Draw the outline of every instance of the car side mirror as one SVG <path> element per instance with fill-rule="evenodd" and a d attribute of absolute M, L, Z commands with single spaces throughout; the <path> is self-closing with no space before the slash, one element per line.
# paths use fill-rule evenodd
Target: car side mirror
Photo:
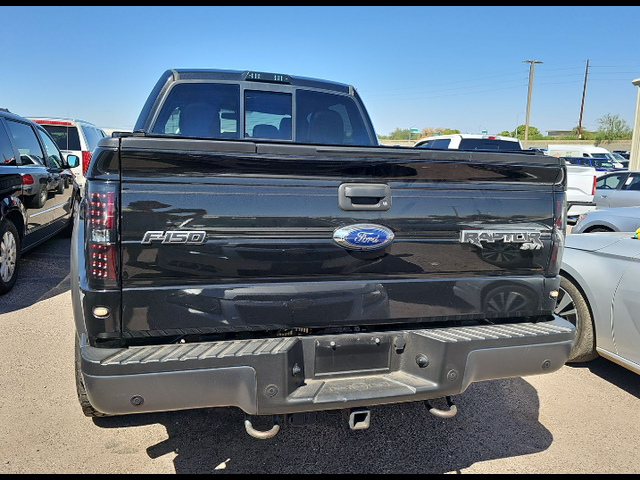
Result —
<path fill-rule="evenodd" d="M 66 159 L 66 162 L 69 168 L 75 168 L 79 166 L 79 157 L 75 155 L 69 154 Z"/>

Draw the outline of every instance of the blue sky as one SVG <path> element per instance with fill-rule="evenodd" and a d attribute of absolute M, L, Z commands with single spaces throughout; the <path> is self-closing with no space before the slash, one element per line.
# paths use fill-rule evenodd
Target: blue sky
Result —
<path fill-rule="evenodd" d="M 0 19 L 6 33 L 0 56 L 5 71 L 0 80 L 0 105 L 22 116 L 61 116 L 85 119 L 105 128 L 132 128 L 145 99 L 162 72 L 169 68 L 214 68 L 263 71 L 332 80 L 354 85 L 364 100 L 378 134 L 388 134 L 396 128 L 455 128 L 468 133 L 511 131 L 525 120 L 529 67 L 525 59 L 545 62 L 535 67 L 530 124 L 542 131 L 573 128 L 578 124 L 586 64 L 590 60 L 583 123 L 584 129 L 597 130 L 597 120 L 607 114 L 618 115 L 632 127 L 637 90 L 630 82 L 640 76 L 640 7 L 387 7 L 9 7 L 0 8 Z"/>

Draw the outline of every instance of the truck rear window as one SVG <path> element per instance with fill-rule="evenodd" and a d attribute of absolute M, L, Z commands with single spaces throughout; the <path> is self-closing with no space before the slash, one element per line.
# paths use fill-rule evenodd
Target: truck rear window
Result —
<path fill-rule="evenodd" d="M 521 150 L 520 145 L 516 142 L 500 140 L 482 139 L 462 139 L 460 144 L 459 149 L 464 150 L 498 150 L 519 151 Z"/>
<path fill-rule="evenodd" d="M 339 145 L 371 145 L 371 141 L 360 110 L 354 100 L 348 96 L 297 89 L 295 93 L 295 121 L 293 113 L 294 99 L 292 93 L 244 89 L 244 112 L 240 112 L 240 86 L 233 84 L 209 83 L 182 83 L 174 86 L 167 97 L 151 133 L 218 139 L 234 139 L 247 138 L 285 140 L 308 143 Z"/>
<path fill-rule="evenodd" d="M 444 150 L 448 149 L 451 142 L 451 139 L 437 139 L 433 140 L 429 140 L 419 146 L 419 148 L 432 149 L 440 149 Z"/>
<path fill-rule="evenodd" d="M 282 93 L 258 91 L 245 90 L 245 138 L 258 138 L 291 140 L 292 136 L 291 126 L 292 118 L 292 95 L 287 93 Z"/>
<path fill-rule="evenodd" d="M 177 84 L 171 91 L 168 98 L 165 102 L 153 129 L 153 133 L 177 135 L 189 137 L 199 137 L 219 139 L 239 139 L 239 130 L 240 90 L 239 85 L 196 83 Z"/>
<path fill-rule="evenodd" d="M 299 90 L 296 94 L 296 108 L 297 121 L 296 130 L 298 142 L 340 145 L 371 145 L 370 140 L 361 113 L 356 104 L 350 97 L 305 90 Z"/>

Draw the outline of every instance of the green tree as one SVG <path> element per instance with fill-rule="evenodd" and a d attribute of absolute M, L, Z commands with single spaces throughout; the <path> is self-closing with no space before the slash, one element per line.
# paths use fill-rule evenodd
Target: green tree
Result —
<path fill-rule="evenodd" d="M 519 125 L 516 130 L 512 131 L 504 131 L 499 134 L 501 136 L 508 136 L 517 138 L 521 140 L 524 140 L 526 125 Z M 529 126 L 528 140 L 541 140 L 545 138 L 536 127 Z"/>
<path fill-rule="evenodd" d="M 589 131 L 582 128 L 580 131 L 580 140 L 591 140 L 595 141 L 596 137 L 596 132 Z M 574 140 L 578 139 L 578 125 L 572 129 L 572 136 L 564 136 L 560 139 L 567 140 Z"/>
<path fill-rule="evenodd" d="M 632 135 L 632 131 L 626 122 L 617 115 L 606 114 L 606 115 L 597 120 L 599 125 L 600 125 L 596 134 L 595 141 L 596 139 L 596 144 L 605 143 L 610 143 L 613 141 L 623 139 L 629 139 Z"/>
<path fill-rule="evenodd" d="M 439 128 L 426 127 L 421 130 L 420 134 L 420 138 L 428 137 L 436 135 L 445 135 L 458 134 L 461 132 L 456 129 L 445 128 L 437 127 Z"/>
<path fill-rule="evenodd" d="M 389 134 L 388 139 L 393 140 L 409 140 L 410 133 L 410 129 L 404 129 L 396 128 L 394 131 Z"/>

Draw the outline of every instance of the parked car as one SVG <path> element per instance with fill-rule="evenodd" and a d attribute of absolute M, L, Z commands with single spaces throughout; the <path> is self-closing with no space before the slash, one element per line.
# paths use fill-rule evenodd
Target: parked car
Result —
<path fill-rule="evenodd" d="M 628 169 L 630 161 L 629 159 L 629 155 L 625 156 L 615 152 L 611 152 L 613 156 L 619 164 L 622 165 L 623 168 L 627 168 Z"/>
<path fill-rule="evenodd" d="M 640 171 L 635 171 L 624 170 L 611 173 L 599 177 L 596 183 L 596 188 L 594 198 L 597 209 L 636 206 L 640 206 Z"/>
<path fill-rule="evenodd" d="M 52 138 L 43 128 L 27 119 L 0 109 L 0 295 L 7 293 L 13 288 L 18 277 L 21 254 L 45 241 L 71 225 L 74 212 L 78 207 L 80 198 L 79 188 L 70 170 L 79 164 L 79 157 L 71 154 L 64 156 Z"/>
<path fill-rule="evenodd" d="M 454 134 L 450 135 L 444 135 L 421 138 L 413 147 L 442 150 L 447 149 L 474 150 L 500 150 L 519 151 L 523 150 L 521 143 L 517 138 L 489 135 L 459 134 Z"/>
<path fill-rule="evenodd" d="M 640 312 L 640 297 L 638 293 L 638 279 L 640 275 L 640 240 L 634 239 L 632 232 L 591 235 L 567 235 L 561 272 L 561 288 L 555 313 L 576 326 L 576 335 L 568 363 L 580 363 L 589 361 L 601 356 L 640 374 Z"/>
<path fill-rule="evenodd" d="M 598 173 L 595 168 L 588 166 L 573 165 L 569 163 L 566 165 L 567 173 L 567 188 L 566 192 L 567 204 L 567 215 L 569 223 L 574 223 L 580 215 L 589 211 L 597 209 L 594 200 L 595 188 L 598 176 Z"/>
<path fill-rule="evenodd" d="M 580 216 L 572 230 L 572 233 L 624 232 L 635 232 L 640 226 L 640 206 L 636 207 L 626 207 L 596 210 L 584 214 Z"/>
<path fill-rule="evenodd" d="M 611 152 L 614 154 L 617 154 L 627 160 L 630 160 L 630 153 L 629 151 L 615 150 Z"/>
<path fill-rule="evenodd" d="M 564 158 L 567 164 L 582 166 L 589 166 L 595 168 L 599 175 L 615 171 L 620 170 L 612 161 L 604 158 L 582 157 L 559 157 Z"/>
<path fill-rule="evenodd" d="M 556 157 L 582 157 L 606 159 L 614 163 L 616 168 L 622 168 L 622 165 L 618 164 L 612 153 L 602 147 L 586 145 L 567 145 L 549 144 L 547 154 Z"/>
<path fill-rule="evenodd" d="M 546 154 L 548 151 L 548 149 L 541 147 L 529 147 L 528 150 L 531 150 L 540 152 Z"/>
<path fill-rule="evenodd" d="M 63 118 L 41 117 L 28 117 L 33 121 L 41 125 L 51 135 L 62 152 L 66 154 L 72 154 L 77 156 L 82 159 L 82 163 L 73 170 L 80 188 L 84 185 L 84 175 L 93 152 L 96 147 L 99 140 L 107 136 L 105 132 L 92 123 L 83 120 Z"/>

